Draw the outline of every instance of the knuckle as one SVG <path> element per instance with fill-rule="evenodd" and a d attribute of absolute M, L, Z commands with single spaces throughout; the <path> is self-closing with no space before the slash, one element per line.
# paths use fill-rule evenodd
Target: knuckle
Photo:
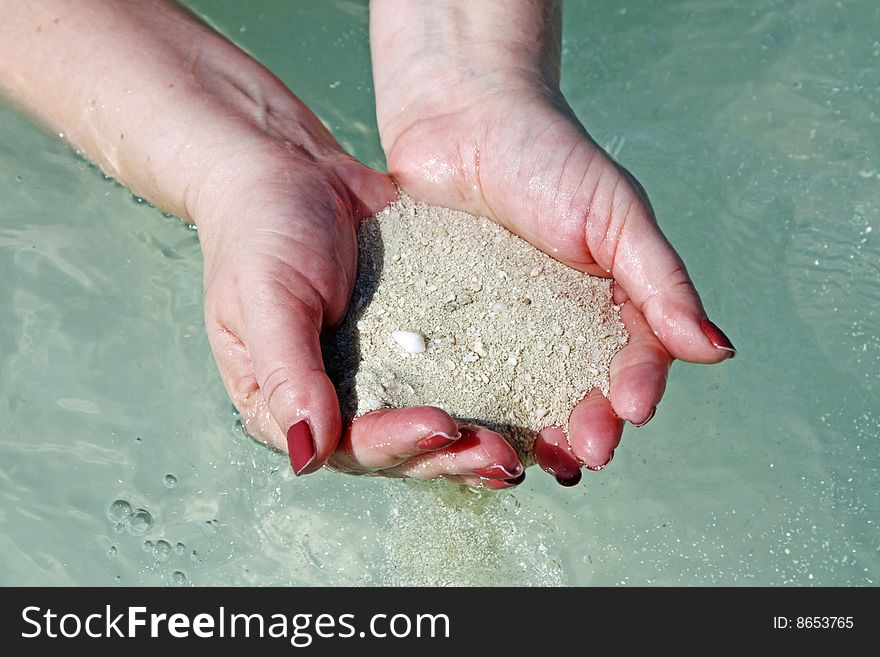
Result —
<path fill-rule="evenodd" d="M 294 378 L 289 368 L 282 365 L 274 368 L 268 372 L 259 387 L 263 397 L 269 406 L 274 412 L 282 409 L 289 404 L 294 393 Z"/>

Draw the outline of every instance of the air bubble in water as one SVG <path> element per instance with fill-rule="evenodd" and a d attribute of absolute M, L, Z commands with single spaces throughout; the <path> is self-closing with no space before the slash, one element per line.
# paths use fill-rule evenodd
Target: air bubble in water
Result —
<path fill-rule="evenodd" d="M 107 510 L 107 516 L 109 520 L 115 523 L 123 522 L 128 519 L 132 512 L 131 504 L 127 500 L 117 499 L 111 503 Z"/>
<path fill-rule="evenodd" d="M 173 586 L 184 586 L 187 582 L 187 578 L 184 572 L 180 571 L 175 571 L 170 574 L 168 579 L 169 583 Z"/>
<path fill-rule="evenodd" d="M 123 522 L 114 523 L 113 528 L 114 533 L 121 534 L 125 532 L 127 527 L 127 524 Z"/>
<path fill-rule="evenodd" d="M 166 561 L 172 556 L 173 550 L 169 542 L 164 540 L 160 540 L 155 543 L 153 550 L 153 554 L 157 561 Z"/>
<path fill-rule="evenodd" d="M 176 476 L 170 473 L 165 475 L 163 479 L 163 483 L 166 488 L 172 489 L 176 487 L 178 480 Z"/>
<path fill-rule="evenodd" d="M 114 558 L 117 554 L 117 548 L 114 546 L 112 546 L 108 549 L 107 554 L 108 558 Z"/>
<path fill-rule="evenodd" d="M 148 553 L 153 551 L 153 542 L 150 540 L 145 540 L 142 545 L 142 548 L 144 552 L 148 552 Z"/>
<path fill-rule="evenodd" d="M 181 555 L 185 553 L 186 549 L 186 545 L 182 542 L 178 542 L 177 544 L 176 542 L 174 549 L 176 554 Z"/>
<path fill-rule="evenodd" d="M 133 535 L 142 535 L 151 530 L 154 524 L 154 520 L 150 513 L 144 509 L 136 509 L 131 515 L 128 520 L 127 527 L 128 532 Z"/>

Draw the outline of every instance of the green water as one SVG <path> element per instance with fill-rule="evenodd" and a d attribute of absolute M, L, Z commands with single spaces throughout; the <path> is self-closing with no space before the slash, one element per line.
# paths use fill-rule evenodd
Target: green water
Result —
<path fill-rule="evenodd" d="M 880 369 L 880 9 L 875 1 L 663 1 L 567 3 L 563 81 L 571 103 L 597 139 L 645 183 L 666 231 L 688 264 L 711 314 L 740 348 L 738 359 L 714 368 L 676 364 L 659 414 L 645 429 L 627 431 L 612 467 L 567 490 L 535 470 L 516 492 L 483 496 L 444 486 L 348 477 L 324 472 L 295 481 L 284 459 L 242 436 L 214 366 L 202 327 L 200 254 L 194 232 L 153 210 L 12 111 L 0 109 L 0 561 L 0 584 L 244 584 L 665 584 L 876 585 L 880 576 L 880 478 L 878 378 Z M 279 75 L 325 120 L 346 147 L 371 166 L 383 166 L 373 115 L 364 2 L 224 2 L 203 0 L 190 4 Z M 153 526 L 115 526 L 106 512 L 117 498 L 150 512 Z"/>

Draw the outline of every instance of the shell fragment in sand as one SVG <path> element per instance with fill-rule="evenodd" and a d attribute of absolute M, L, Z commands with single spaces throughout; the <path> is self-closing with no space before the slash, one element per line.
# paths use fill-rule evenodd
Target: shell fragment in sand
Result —
<path fill-rule="evenodd" d="M 426 344 L 424 336 L 417 332 L 405 330 L 396 330 L 391 333 L 392 339 L 405 351 L 410 354 L 416 354 L 426 352 Z"/>

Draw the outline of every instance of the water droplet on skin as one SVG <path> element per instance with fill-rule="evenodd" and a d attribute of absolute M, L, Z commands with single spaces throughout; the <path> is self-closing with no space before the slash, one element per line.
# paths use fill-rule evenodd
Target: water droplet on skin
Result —
<path fill-rule="evenodd" d="M 107 510 L 107 515 L 110 521 L 116 523 L 123 522 L 129 518 L 132 512 L 132 508 L 129 502 L 121 499 L 117 499 L 110 504 Z"/>
<path fill-rule="evenodd" d="M 157 561 L 163 562 L 167 560 L 172 556 L 173 550 L 169 542 L 164 540 L 160 540 L 155 543 L 153 550 L 153 554 Z"/>
<path fill-rule="evenodd" d="M 176 554 L 181 555 L 185 553 L 186 549 L 186 545 L 181 542 L 177 542 L 174 548 Z"/>
<path fill-rule="evenodd" d="M 108 558 L 114 558 L 117 554 L 117 548 L 114 546 L 112 546 L 108 549 L 107 554 Z"/>
<path fill-rule="evenodd" d="M 187 578 L 184 572 L 180 571 L 175 571 L 170 574 L 168 579 L 170 584 L 173 586 L 184 586 L 187 582 Z"/>
<path fill-rule="evenodd" d="M 135 535 L 142 535 L 151 530 L 154 524 L 154 520 L 150 513 L 144 509 L 137 509 L 130 516 L 127 523 L 127 529 L 130 534 Z"/>
<path fill-rule="evenodd" d="M 172 489 L 177 486 L 178 481 L 177 477 L 174 475 L 169 473 L 164 476 L 163 483 L 166 488 Z"/>

